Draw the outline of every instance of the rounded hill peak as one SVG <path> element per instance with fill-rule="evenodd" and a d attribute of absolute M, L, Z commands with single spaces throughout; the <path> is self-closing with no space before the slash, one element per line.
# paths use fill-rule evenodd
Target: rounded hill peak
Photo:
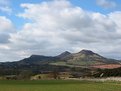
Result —
<path fill-rule="evenodd" d="M 96 54 L 94 52 L 90 50 L 84 50 L 86 49 L 82 50 L 78 53 L 89 55 L 91 55 Z"/>
<path fill-rule="evenodd" d="M 70 52 L 66 51 L 64 52 L 59 55 L 57 56 L 61 58 L 62 58 L 67 56 L 71 54 Z"/>

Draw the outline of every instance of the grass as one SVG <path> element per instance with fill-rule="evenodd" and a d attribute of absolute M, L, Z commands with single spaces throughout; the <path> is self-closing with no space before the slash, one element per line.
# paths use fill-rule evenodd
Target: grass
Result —
<path fill-rule="evenodd" d="M 75 67 L 75 65 L 80 67 L 84 67 L 84 69 L 86 65 L 91 65 L 98 64 L 98 62 L 92 61 L 83 61 L 77 60 L 73 61 L 74 60 L 67 62 L 58 62 L 50 63 L 50 65 L 64 66 L 71 67 Z M 100 64 L 100 63 L 99 62 L 99 64 Z"/>
<path fill-rule="evenodd" d="M 73 80 L 74 81 L 69 80 L 71 81 L 67 80 L 48 80 L 32 81 L 11 81 L 1 80 L 0 83 L 0 91 L 121 91 L 121 82 L 97 82 L 81 81 L 75 81 Z"/>
<path fill-rule="evenodd" d="M 75 67 L 76 64 L 76 67 L 79 67 L 85 68 L 85 66 L 83 62 L 79 63 L 73 63 L 69 62 L 71 63 L 61 62 L 56 62 L 54 63 L 50 63 L 50 65 L 63 66 L 71 67 Z M 85 64 L 86 64 L 86 63 L 85 62 Z M 78 65 L 79 66 L 77 66 L 77 65 Z"/>

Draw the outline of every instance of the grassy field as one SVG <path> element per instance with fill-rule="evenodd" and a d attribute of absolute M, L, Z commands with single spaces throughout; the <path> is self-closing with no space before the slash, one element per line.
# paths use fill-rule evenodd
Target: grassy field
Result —
<path fill-rule="evenodd" d="M 2 80 L 1 82 L 0 80 L 0 91 L 121 91 L 121 82 L 97 82 L 81 81 L 72 81 L 56 80 L 49 80 L 33 81 L 6 81 Z"/>

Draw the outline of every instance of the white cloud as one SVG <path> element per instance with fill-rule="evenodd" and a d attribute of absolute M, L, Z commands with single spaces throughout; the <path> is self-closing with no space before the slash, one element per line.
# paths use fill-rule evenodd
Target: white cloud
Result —
<path fill-rule="evenodd" d="M 10 40 L 9 42 L 10 37 L 10 33 L 11 34 L 15 32 L 14 27 L 11 21 L 5 17 L 4 16 L 0 16 L 0 61 L 4 61 L 13 60 L 14 55 L 13 57 L 12 53 L 15 51 L 11 50 L 10 51 L 11 47 L 9 46 Z"/>
<path fill-rule="evenodd" d="M 9 14 L 12 13 L 12 9 L 10 7 L 4 6 L 5 7 L 0 7 L 0 9 L 1 11 L 9 13 Z"/>
<path fill-rule="evenodd" d="M 12 22 L 10 20 L 3 16 L 0 16 L 0 22 L 1 20 L 0 25 L 0 44 L 3 43 L 1 44 L 9 42 L 10 34 L 10 33 L 14 32 L 14 30 Z"/>
<path fill-rule="evenodd" d="M 81 49 L 86 48 L 84 49 L 89 49 L 107 56 L 112 56 L 113 54 L 116 58 L 120 57 L 121 50 L 120 52 L 121 46 L 120 48 L 121 42 L 121 28 L 120 26 L 121 22 L 120 17 L 121 19 L 121 12 L 113 12 L 106 15 L 100 13 L 94 12 L 89 12 L 84 10 L 79 7 L 73 6 L 69 1 L 63 0 L 55 0 L 53 1 L 45 2 L 38 4 L 24 4 L 20 5 L 24 8 L 24 12 L 18 14 L 18 16 L 26 19 L 28 19 L 32 22 L 27 22 L 22 28 L 22 29 L 17 32 L 10 34 L 9 41 L 9 43 L 2 45 L 1 43 L 0 47 L 0 51 L 4 51 L 4 53 L 0 53 L 1 56 L 5 56 L 6 52 L 8 54 L 7 59 L 0 59 L 1 60 L 16 60 L 32 55 L 30 54 L 51 55 L 56 55 L 61 52 L 68 50 L 74 52 L 80 51 Z M 9 27 L 3 27 L 2 31 L 9 30 L 5 29 Z M 4 25 L 6 26 L 10 25 L 8 24 L 9 25 Z M 114 54 L 117 53 L 119 54 Z"/>
<path fill-rule="evenodd" d="M 110 0 L 97 0 L 97 4 L 102 7 L 105 8 L 114 8 L 118 5 L 114 2 L 115 0 L 114 1 Z"/>
<path fill-rule="evenodd" d="M 0 0 L 0 11 L 5 12 L 9 14 L 13 13 L 12 12 L 12 8 L 10 8 L 10 0 Z"/>

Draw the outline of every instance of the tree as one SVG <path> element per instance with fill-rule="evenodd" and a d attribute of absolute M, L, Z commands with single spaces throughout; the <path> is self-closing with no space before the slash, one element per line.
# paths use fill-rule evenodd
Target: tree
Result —
<path fill-rule="evenodd" d="M 18 79 L 31 79 L 29 78 L 33 75 L 32 71 L 26 70 L 22 70 L 18 76 Z"/>

